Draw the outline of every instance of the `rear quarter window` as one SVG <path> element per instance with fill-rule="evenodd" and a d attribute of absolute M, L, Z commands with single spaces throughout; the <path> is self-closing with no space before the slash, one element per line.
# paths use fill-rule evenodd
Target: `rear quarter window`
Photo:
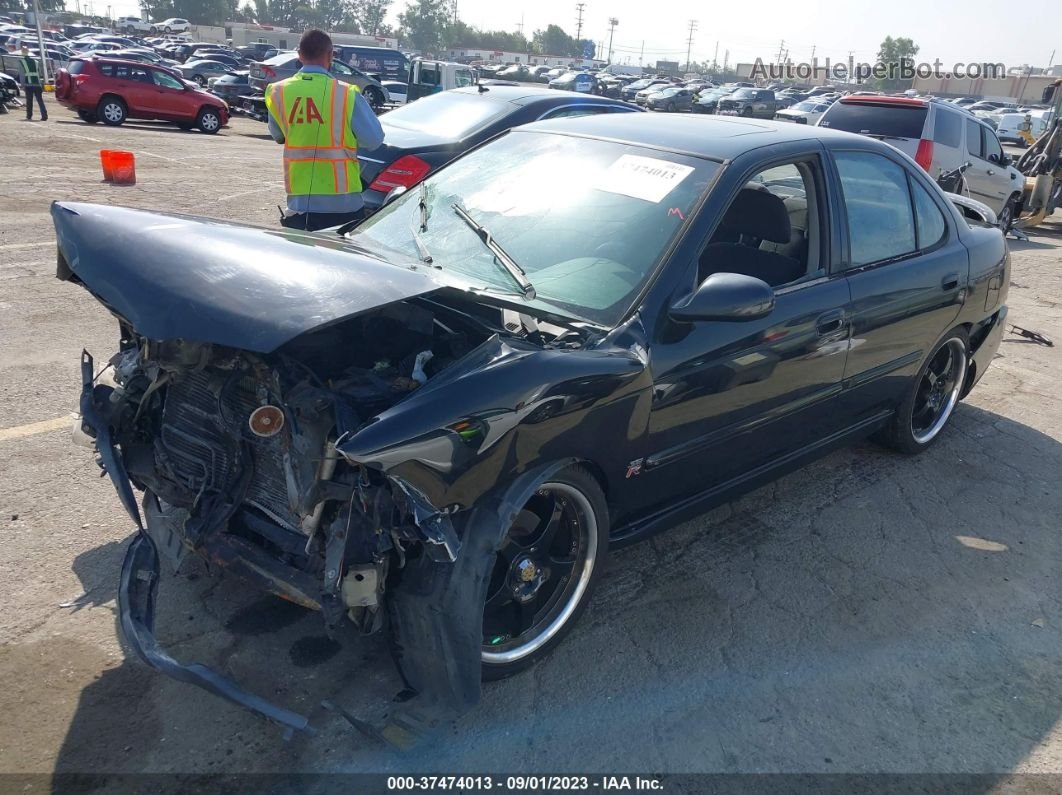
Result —
<path fill-rule="evenodd" d="M 852 103 L 836 102 L 820 121 L 820 126 L 859 134 L 889 137 L 921 139 L 928 110 L 925 106 L 888 105 L 868 103 Z"/>
<path fill-rule="evenodd" d="M 67 68 L 69 74 L 76 75 L 80 74 L 83 70 L 85 62 L 76 60 L 70 62 Z"/>
<path fill-rule="evenodd" d="M 938 109 L 935 114 L 933 137 L 934 142 L 953 148 L 959 148 L 961 143 L 962 118 L 956 113 Z"/>

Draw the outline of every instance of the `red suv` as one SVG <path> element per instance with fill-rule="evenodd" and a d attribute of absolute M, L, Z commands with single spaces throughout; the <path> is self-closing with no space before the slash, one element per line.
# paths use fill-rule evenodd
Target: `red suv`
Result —
<path fill-rule="evenodd" d="M 229 113 L 227 104 L 216 96 L 181 81 L 166 70 L 137 62 L 96 57 L 74 58 L 65 69 L 60 69 L 56 77 L 56 99 L 64 106 L 77 112 L 81 119 L 91 124 L 99 121 L 112 126 L 121 125 L 127 118 L 142 119 L 158 119 L 175 122 L 182 130 L 197 127 L 205 133 L 213 134 L 228 123 Z"/>

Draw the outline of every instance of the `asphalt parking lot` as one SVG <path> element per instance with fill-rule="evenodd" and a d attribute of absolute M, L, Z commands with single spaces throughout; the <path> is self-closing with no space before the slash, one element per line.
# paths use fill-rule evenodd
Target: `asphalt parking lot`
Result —
<path fill-rule="evenodd" d="M 931 452 L 909 460 L 868 444 L 840 453 L 652 540 L 614 555 L 608 578 L 576 629 L 552 657 L 522 675 L 486 687 L 481 707 L 420 748 L 402 753 L 367 740 L 322 700 L 371 719 L 401 689 L 382 637 L 325 639 L 319 617 L 276 599 L 260 597 L 233 578 L 200 566 L 162 584 L 158 634 L 176 656 L 213 665 L 281 704 L 311 715 L 319 736 L 283 741 L 280 730 L 203 692 L 164 678 L 124 655 L 115 635 L 115 593 L 120 563 L 131 529 L 108 481 L 99 478 L 90 453 L 69 441 L 69 412 L 77 405 L 79 351 L 110 356 L 117 324 L 86 291 L 54 279 L 55 249 L 48 208 L 55 199 L 121 204 L 274 225 L 283 195 L 279 153 L 260 123 L 238 118 L 216 138 L 148 122 L 113 128 L 86 125 L 53 104 L 49 123 L 26 123 L 19 112 L 0 117 L 0 375 L 0 605 L 0 772 L 97 774 L 151 772 L 205 773 L 331 771 L 544 772 L 581 771 L 869 773 L 1062 773 L 1062 355 L 1062 343 L 1051 349 L 1008 333 L 997 359 Z M 1015 243 L 1010 321 L 1062 341 L 1062 217 Z M 138 182 L 130 188 L 102 183 L 97 149 L 126 148 L 136 153 Z"/>

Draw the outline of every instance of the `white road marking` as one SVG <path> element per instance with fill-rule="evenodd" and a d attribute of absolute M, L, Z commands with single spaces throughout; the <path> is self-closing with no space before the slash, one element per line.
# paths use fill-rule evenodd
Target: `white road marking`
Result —
<path fill-rule="evenodd" d="M 40 242 L 34 243 L 0 244 L 0 251 L 7 250 L 15 250 L 39 248 L 49 244 Z"/>
<path fill-rule="evenodd" d="M 220 197 L 217 201 L 222 202 L 231 200 L 240 197 L 260 192 L 275 190 L 275 185 L 265 185 L 249 190 Z"/>
<path fill-rule="evenodd" d="M 0 442 L 21 438 L 71 427 L 73 420 L 73 415 L 64 416 L 8 428 L 0 429 Z"/>

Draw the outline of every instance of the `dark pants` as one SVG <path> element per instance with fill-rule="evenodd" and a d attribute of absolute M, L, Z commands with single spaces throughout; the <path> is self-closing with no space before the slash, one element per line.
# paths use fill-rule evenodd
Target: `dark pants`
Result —
<path fill-rule="evenodd" d="M 43 97 L 43 90 L 41 86 L 23 86 L 23 90 L 25 94 L 26 110 L 26 119 L 33 119 L 33 101 L 35 97 L 39 107 L 42 120 L 48 120 L 48 114 Z"/>
<path fill-rule="evenodd" d="M 303 213 L 285 216 L 281 220 L 281 225 L 286 228 L 310 231 L 315 231 L 338 226 L 354 221 L 360 220 L 366 216 L 363 208 L 353 212 L 345 213 Z"/>

